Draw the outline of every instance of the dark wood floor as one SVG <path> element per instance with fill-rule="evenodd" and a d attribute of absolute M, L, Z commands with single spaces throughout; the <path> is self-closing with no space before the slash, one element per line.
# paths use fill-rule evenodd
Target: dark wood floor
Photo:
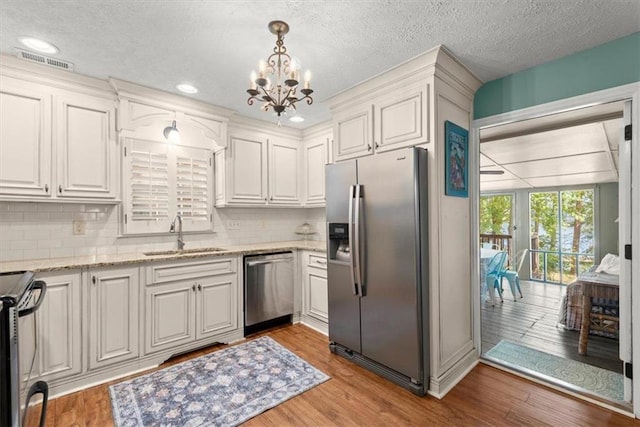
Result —
<path fill-rule="evenodd" d="M 521 281 L 524 298 L 519 298 L 514 302 L 509 288 L 505 285 L 504 302 L 493 307 L 484 298 L 481 306 L 482 326 L 482 352 L 485 353 L 503 339 L 521 344 L 535 349 L 609 370 L 622 373 L 622 363 L 619 358 L 619 340 L 590 335 L 588 343 L 588 353 L 585 357 L 578 354 L 579 331 L 567 330 L 557 324 L 561 301 L 566 288 L 563 286 L 530 281 Z"/>
<path fill-rule="evenodd" d="M 479 365 L 441 400 L 429 396 L 420 398 L 370 372 L 363 369 L 340 357 L 329 353 L 327 337 L 301 325 L 293 325 L 269 331 L 268 335 L 330 376 L 330 380 L 248 421 L 246 426 L 323 426 L 346 425 L 389 426 L 632 426 L 640 427 L 639 421 L 571 397 L 486 365 Z M 47 422 L 48 427 L 89 426 L 113 426 L 108 390 L 108 383 L 50 401 Z M 163 367 L 211 352 L 223 346 L 213 346 L 169 361 Z"/>

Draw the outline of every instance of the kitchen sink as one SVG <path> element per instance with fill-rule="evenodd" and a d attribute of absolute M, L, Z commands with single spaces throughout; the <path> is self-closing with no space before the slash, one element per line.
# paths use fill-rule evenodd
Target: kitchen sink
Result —
<path fill-rule="evenodd" d="M 208 247 L 206 248 L 194 248 L 179 250 L 170 250 L 160 251 L 144 252 L 143 254 L 146 256 L 171 255 L 194 254 L 224 251 L 226 249 L 214 247 Z"/>

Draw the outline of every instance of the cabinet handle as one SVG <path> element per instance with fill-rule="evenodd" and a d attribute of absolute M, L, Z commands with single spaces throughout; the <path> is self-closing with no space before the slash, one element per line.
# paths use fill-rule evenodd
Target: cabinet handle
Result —
<path fill-rule="evenodd" d="M 201 284 L 198 284 L 198 291 L 202 291 L 202 287 Z"/>
<path fill-rule="evenodd" d="M 316 261 L 317 264 L 321 265 L 325 265 L 328 263 L 325 261 Z"/>
<path fill-rule="evenodd" d="M 368 146 L 367 150 L 370 151 L 371 151 L 372 147 L 371 144 L 368 144 Z"/>
<path fill-rule="evenodd" d="M 196 284 L 193 284 L 192 287 L 193 292 L 197 291 L 196 290 Z"/>
<path fill-rule="evenodd" d="M 94 274 L 92 277 L 92 282 L 95 286 L 96 282 L 96 277 Z"/>
<path fill-rule="evenodd" d="M 61 192 L 62 194 L 62 187 L 60 184 L 58 188 L 60 194 Z"/>
<path fill-rule="evenodd" d="M 375 144 L 375 148 L 378 149 L 379 148 L 379 144 L 376 140 Z"/>
<path fill-rule="evenodd" d="M 45 192 L 47 193 L 49 192 L 49 188 L 48 184 L 45 184 Z"/>

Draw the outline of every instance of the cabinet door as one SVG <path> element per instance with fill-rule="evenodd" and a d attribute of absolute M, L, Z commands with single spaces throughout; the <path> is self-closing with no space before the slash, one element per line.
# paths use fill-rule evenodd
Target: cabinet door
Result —
<path fill-rule="evenodd" d="M 95 271 L 89 273 L 89 356 L 89 369 L 105 366 L 138 357 L 139 353 L 138 344 L 139 318 L 139 281 L 138 268 L 115 268 Z"/>
<path fill-rule="evenodd" d="M 195 299 L 197 290 L 195 281 L 183 281 L 162 285 L 154 285 L 146 288 L 146 323 L 145 327 L 146 339 L 146 354 L 160 350 L 167 349 L 192 342 L 195 338 Z"/>
<path fill-rule="evenodd" d="M 38 280 L 44 280 L 47 284 L 47 292 L 42 305 L 36 313 L 36 317 L 38 324 L 38 340 L 39 374 L 45 380 L 50 380 L 62 378 L 81 372 L 82 337 L 81 330 L 81 276 L 79 272 L 75 274 L 55 274 L 43 276 L 38 276 Z"/>
<path fill-rule="evenodd" d="M 375 125 L 374 144 L 376 153 L 428 142 L 427 86 L 420 85 L 376 100 L 375 105 Z"/>
<path fill-rule="evenodd" d="M 51 182 L 51 95 L 37 85 L 27 85 L 17 80 L 2 76 L 0 83 L 0 194 L 7 195 L 19 195 L 49 197 L 52 193 Z"/>
<path fill-rule="evenodd" d="M 304 310 L 306 314 L 324 322 L 328 322 L 328 292 L 327 281 L 326 258 L 313 255 L 309 256 L 309 264 L 306 269 L 304 295 L 305 299 Z"/>
<path fill-rule="evenodd" d="M 299 172 L 300 168 L 299 143 L 282 140 L 269 140 L 268 144 L 269 150 L 268 156 L 269 184 L 269 204 L 294 205 L 301 205 L 300 199 Z"/>
<path fill-rule="evenodd" d="M 91 198 L 116 198 L 116 164 L 117 154 L 115 130 L 115 109 L 113 101 L 81 95 L 71 96 L 61 95 L 56 98 L 56 142 L 58 165 L 56 193 L 60 197 Z"/>
<path fill-rule="evenodd" d="M 304 162 L 305 169 L 305 205 L 314 205 L 323 206 L 325 203 L 325 167 L 328 159 L 327 154 L 327 150 L 330 138 L 326 136 L 323 136 L 307 141 L 304 148 L 305 150 Z"/>
<path fill-rule="evenodd" d="M 229 155 L 228 163 L 230 166 L 227 177 L 229 178 L 229 201 L 233 203 L 254 204 L 266 204 L 267 200 L 267 158 L 266 154 L 267 144 L 266 139 L 243 137 L 245 138 L 236 137 L 232 136 L 230 140 Z"/>
<path fill-rule="evenodd" d="M 198 339 L 233 330 L 237 328 L 237 274 L 232 275 L 214 276 L 197 279 L 197 292 L 196 323 L 197 332 L 196 337 Z"/>
<path fill-rule="evenodd" d="M 334 155 L 336 161 L 373 154 L 373 128 L 372 105 L 365 105 L 367 106 L 349 110 L 337 115 L 334 122 Z"/>

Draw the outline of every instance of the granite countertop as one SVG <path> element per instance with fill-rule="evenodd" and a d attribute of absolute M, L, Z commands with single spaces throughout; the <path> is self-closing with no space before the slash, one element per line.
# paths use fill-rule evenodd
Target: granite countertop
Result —
<path fill-rule="evenodd" d="M 146 255 L 142 253 L 115 254 L 107 255 L 44 259 L 0 262 L 0 273 L 28 270 L 38 272 L 43 272 L 60 270 L 102 267 L 160 261 L 184 260 L 209 257 L 247 255 L 290 250 L 306 250 L 320 252 L 326 252 L 326 243 L 322 241 L 285 241 L 283 242 L 275 242 L 225 246 L 216 251 L 186 253 L 166 253 L 169 251 L 159 251 L 157 255 Z M 195 250 L 195 248 L 187 248 L 186 251 Z"/>

